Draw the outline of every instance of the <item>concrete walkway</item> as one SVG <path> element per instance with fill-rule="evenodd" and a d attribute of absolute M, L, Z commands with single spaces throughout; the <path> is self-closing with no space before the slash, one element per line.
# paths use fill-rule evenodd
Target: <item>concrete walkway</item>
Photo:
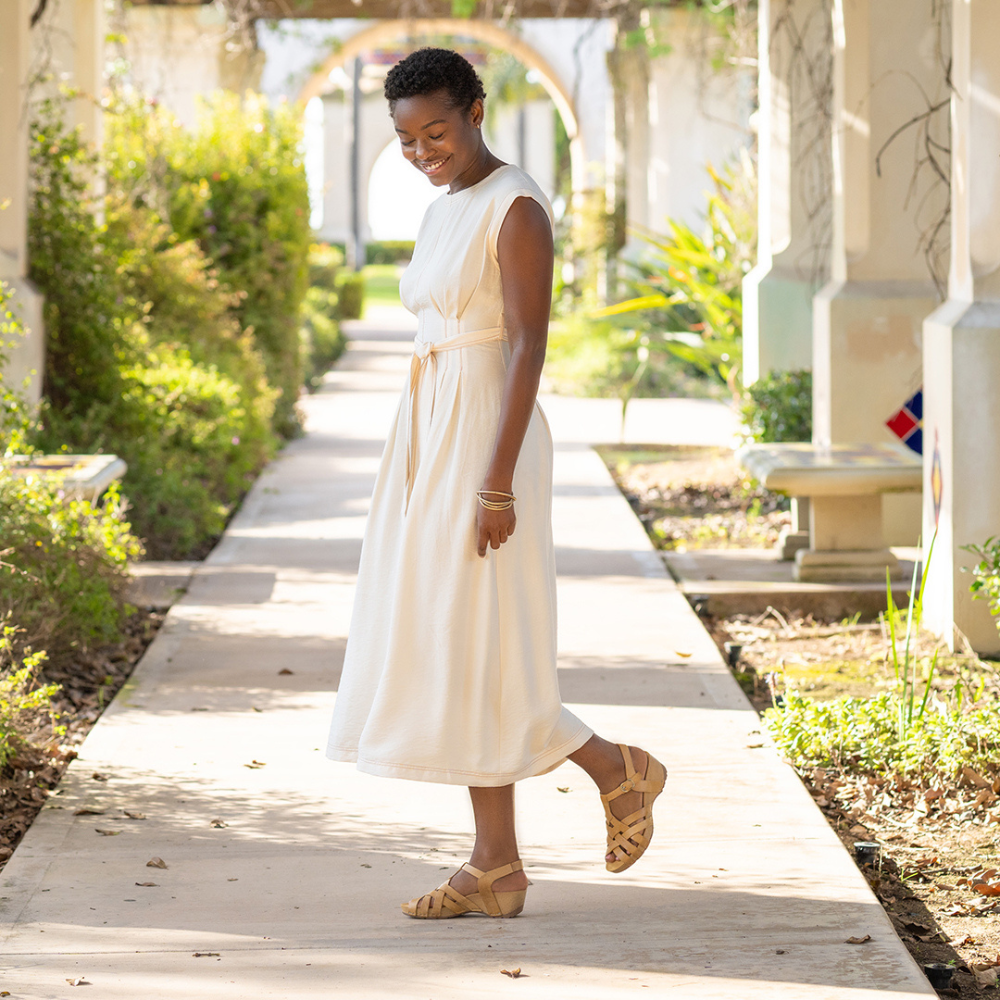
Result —
<path fill-rule="evenodd" d="M 0 988 L 15 998 L 76 998 L 67 981 L 82 976 L 92 985 L 80 995 L 111 1000 L 371 998 L 433 1000 L 503 997 L 612 1000 L 640 996 L 858 1000 L 876 989 L 886 998 L 934 996 L 853 864 L 795 776 L 763 742 L 755 716 L 582 434 L 617 437 L 615 424 L 582 401 L 550 401 L 549 414 L 557 440 L 555 515 L 559 564 L 561 669 L 564 698 L 602 734 L 650 747 L 671 769 L 667 792 L 658 803 L 656 841 L 642 862 L 620 877 L 604 872 L 602 813 L 596 791 L 572 764 L 518 786 L 521 845 L 532 883 L 524 916 L 510 922 L 471 918 L 433 923 L 406 919 L 398 903 L 436 885 L 468 855 L 472 817 L 462 788 L 372 778 L 321 754 L 338 679 L 367 504 L 381 447 L 409 361 L 408 334 L 359 326 L 351 349 L 322 392 L 308 400 L 309 434 L 288 447 L 260 479 L 220 545 L 200 569 L 131 680 L 96 727 L 66 777 L 0 877 Z M 654 413 L 660 435 L 690 438 L 728 417 L 707 405 L 670 401 Z"/>

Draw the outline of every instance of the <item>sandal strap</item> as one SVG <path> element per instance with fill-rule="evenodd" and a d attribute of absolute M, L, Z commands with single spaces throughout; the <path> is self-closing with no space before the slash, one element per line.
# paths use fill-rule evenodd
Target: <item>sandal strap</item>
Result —
<path fill-rule="evenodd" d="M 416 916 L 433 918 L 441 916 L 442 911 L 446 909 L 457 915 L 476 909 L 470 902 L 467 897 L 456 890 L 446 881 L 438 888 L 418 898 L 415 902 Z"/>
<path fill-rule="evenodd" d="M 621 784 L 606 794 L 601 794 L 601 799 L 606 805 L 621 795 L 633 791 L 644 793 L 659 790 L 645 777 L 641 777 L 635 768 L 627 745 L 619 744 L 625 766 L 626 778 Z M 646 774 L 649 774 L 649 757 L 647 752 Z M 606 807 L 606 812 L 610 813 Z"/>
<path fill-rule="evenodd" d="M 505 876 L 524 869 L 521 859 L 487 872 L 484 872 L 468 863 L 463 864 L 461 869 L 477 878 L 477 890 L 486 913 L 493 918 L 502 914 L 502 909 L 497 901 L 492 886 L 495 881 Z M 470 909 L 477 908 L 474 904 L 470 904 Z"/>

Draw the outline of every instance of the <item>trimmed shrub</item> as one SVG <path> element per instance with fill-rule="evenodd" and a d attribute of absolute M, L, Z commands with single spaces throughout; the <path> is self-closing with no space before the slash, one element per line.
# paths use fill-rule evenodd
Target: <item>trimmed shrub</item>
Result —
<path fill-rule="evenodd" d="M 750 440 L 763 443 L 782 442 L 807 442 L 812 440 L 812 374 L 808 369 L 782 372 L 772 372 L 759 379 L 745 390 L 740 410 L 746 437 Z"/>
<path fill-rule="evenodd" d="M 359 272 L 340 272 L 337 276 L 338 314 L 340 319 L 359 319 L 362 314 L 364 301 L 365 283 L 363 275 Z"/>

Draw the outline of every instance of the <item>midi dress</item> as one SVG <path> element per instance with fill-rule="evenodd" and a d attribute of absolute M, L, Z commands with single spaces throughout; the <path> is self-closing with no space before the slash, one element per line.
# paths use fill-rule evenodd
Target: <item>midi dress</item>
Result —
<path fill-rule="evenodd" d="M 516 529 L 505 544 L 481 557 L 477 553 L 477 498 L 495 446 L 508 354 L 497 241 L 507 211 L 520 196 L 541 203 L 552 223 L 552 209 L 539 187 L 522 169 L 507 163 L 477 183 L 433 201 L 421 222 L 412 259 L 399 284 L 402 303 L 419 318 L 410 371 L 382 456 L 366 525 L 343 669 L 335 704 L 326 756 L 376 775 L 475 786 L 500 786 L 553 769 L 591 737 L 592 731 L 561 704 L 556 671 L 556 585 L 551 524 L 553 439 L 537 401 L 514 470 Z"/>

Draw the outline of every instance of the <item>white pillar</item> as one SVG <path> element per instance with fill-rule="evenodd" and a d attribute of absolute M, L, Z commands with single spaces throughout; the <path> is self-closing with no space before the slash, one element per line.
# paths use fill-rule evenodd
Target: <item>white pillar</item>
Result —
<path fill-rule="evenodd" d="M 972 601 L 968 588 L 973 578 L 961 568 L 974 566 L 977 558 L 961 548 L 1000 534 L 1000 241 L 1000 64 L 995 57 L 1000 40 L 1000 6 L 993 0 L 954 0 L 952 28 L 953 57 L 951 110 L 952 138 L 951 263 L 948 300 L 927 319 L 924 325 L 925 416 L 925 536 L 938 532 L 924 601 L 927 624 L 954 644 L 954 623 L 980 654 L 1000 651 L 1000 635 L 984 601 Z"/>
<path fill-rule="evenodd" d="M 41 373 L 44 359 L 44 340 L 41 297 L 27 279 L 28 149 L 27 83 L 31 60 L 30 17 L 35 5 L 27 0 L 9 0 L 0 5 L 0 136 L 4 137 L 0 150 L 0 206 L 7 205 L 0 212 L 0 279 L 14 294 L 13 307 L 26 327 L 27 336 L 8 353 L 8 365 L 2 373 L 4 383 L 19 389 L 25 378 L 34 372 L 27 393 L 30 402 L 37 402 L 40 394 Z"/>
<path fill-rule="evenodd" d="M 758 217 L 758 263 L 743 282 L 744 383 L 751 384 L 768 372 L 812 368 L 812 298 L 829 277 L 831 228 L 832 170 L 830 126 L 832 111 L 832 39 L 828 0 L 759 0 Z"/>
<path fill-rule="evenodd" d="M 917 129 L 908 130 L 883 149 L 894 132 L 949 94 L 930 0 L 834 0 L 834 179 L 832 279 L 816 296 L 813 303 L 814 439 L 819 443 L 884 443 L 897 441 L 884 423 L 922 385 L 922 322 L 939 302 L 921 247 L 922 228 L 947 210 L 947 190 L 930 169 L 915 170 L 923 154 Z M 884 520 L 888 544 L 916 544 L 920 531 L 919 496 L 886 496 Z M 930 122 L 931 135 L 944 147 L 948 145 L 947 122 L 940 114 Z"/>

